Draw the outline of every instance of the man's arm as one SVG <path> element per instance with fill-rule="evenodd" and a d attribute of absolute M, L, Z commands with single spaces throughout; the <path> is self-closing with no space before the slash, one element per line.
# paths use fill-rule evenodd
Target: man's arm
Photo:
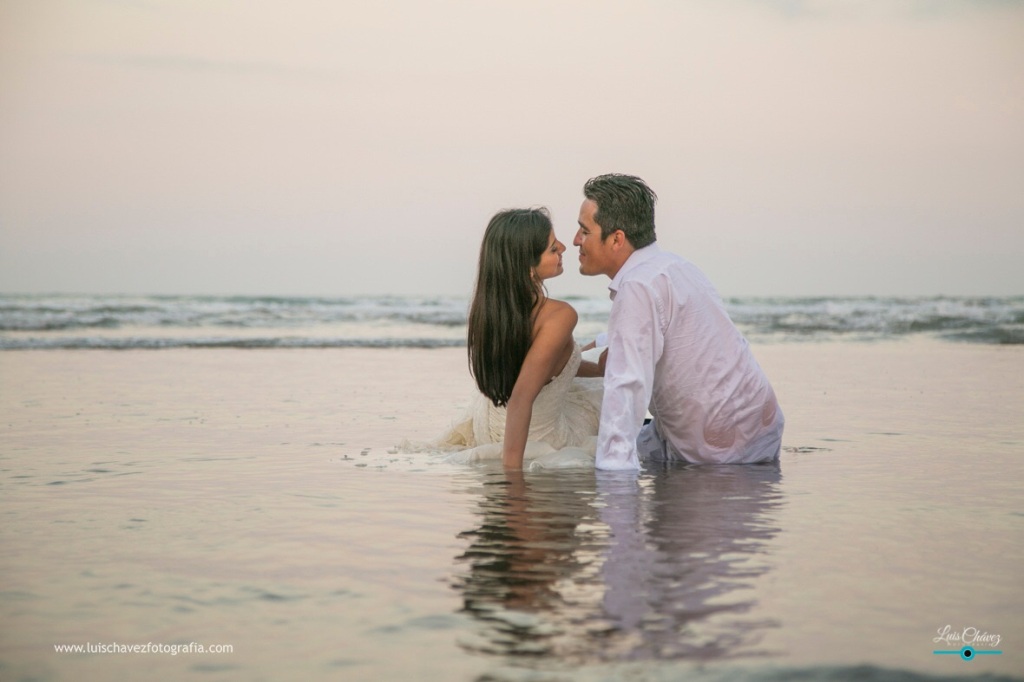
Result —
<path fill-rule="evenodd" d="M 598 362 L 594 362 L 586 360 L 582 360 L 577 371 L 577 376 L 586 378 L 603 377 L 606 365 L 607 357 L 607 348 L 600 354 Z"/>
<path fill-rule="evenodd" d="M 609 322 L 609 338 L 604 377 L 604 390 L 595 467 L 604 470 L 635 470 L 640 468 L 636 440 L 648 409 L 653 391 L 654 369 L 662 354 L 664 342 L 660 312 L 652 291 L 636 282 L 626 282 L 617 293 Z"/>
<path fill-rule="evenodd" d="M 600 354 L 597 362 L 590 361 L 585 359 L 581 361 L 577 374 L 578 377 L 592 378 L 595 377 L 603 377 L 606 365 L 607 357 L 607 333 L 603 332 L 597 336 L 597 338 L 580 349 L 584 352 L 600 347 L 604 347 L 604 349 Z"/>

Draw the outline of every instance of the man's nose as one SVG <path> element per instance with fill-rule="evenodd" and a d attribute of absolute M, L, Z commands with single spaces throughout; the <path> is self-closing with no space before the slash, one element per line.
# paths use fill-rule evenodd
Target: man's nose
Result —
<path fill-rule="evenodd" d="M 579 231 L 578 230 L 574 237 L 573 241 L 573 245 L 577 247 L 581 245 L 582 240 L 581 239 L 581 232 Z"/>

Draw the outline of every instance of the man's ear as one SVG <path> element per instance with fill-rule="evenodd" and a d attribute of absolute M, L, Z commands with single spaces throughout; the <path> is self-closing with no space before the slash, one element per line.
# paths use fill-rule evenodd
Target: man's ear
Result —
<path fill-rule="evenodd" d="M 625 234 L 622 230 L 616 230 L 612 235 L 613 243 L 613 247 L 617 250 L 621 249 L 627 242 Z"/>

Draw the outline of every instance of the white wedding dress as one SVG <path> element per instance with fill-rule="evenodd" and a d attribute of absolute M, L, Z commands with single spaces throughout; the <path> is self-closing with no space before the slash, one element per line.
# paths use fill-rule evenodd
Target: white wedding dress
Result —
<path fill-rule="evenodd" d="M 524 456 L 524 469 L 593 467 L 603 390 L 603 378 L 577 378 L 576 374 L 582 359 L 581 348 L 577 343 L 568 362 L 561 372 L 542 388 L 534 403 L 527 444 Z M 464 464 L 500 461 L 506 416 L 505 408 L 496 406 L 478 392 L 465 414 L 437 439 L 427 444 L 425 449 L 444 451 L 448 462 Z"/>

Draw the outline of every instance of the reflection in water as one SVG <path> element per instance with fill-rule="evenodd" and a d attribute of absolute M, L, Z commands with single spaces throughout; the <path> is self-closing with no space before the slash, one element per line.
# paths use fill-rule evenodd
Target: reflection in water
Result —
<path fill-rule="evenodd" d="M 756 617 L 754 581 L 770 569 L 769 542 L 778 531 L 774 516 L 781 502 L 779 464 L 748 466 L 672 466 L 650 469 L 639 475 L 597 472 L 555 472 L 510 476 L 500 473 L 484 474 L 479 527 L 460 535 L 471 543 L 459 560 L 466 570 L 455 577 L 455 588 L 463 594 L 464 608 L 481 624 L 476 636 L 462 642 L 466 648 L 491 654 L 558 658 L 562 661 L 673 659 L 709 660 L 763 654 L 756 648 L 765 630 L 780 624 Z"/>
<path fill-rule="evenodd" d="M 601 551 L 607 546 L 607 531 L 597 523 L 595 475 L 591 472 L 549 472 L 524 479 L 523 475 L 492 474 L 485 483 L 479 512 L 483 519 L 479 528 L 459 535 L 472 541 L 468 550 L 458 559 L 469 564 L 468 573 L 457 577 L 455 587 L 463 593 L 465 609 L 478 618 L 482 626 L 480 637 L 464 646 L 491 653 L 546 655 L 560 650 L 559 641 L 573 636 L 578 617 L 599 609 L 601 593 L 593 587 L 600 584 Z"/>

